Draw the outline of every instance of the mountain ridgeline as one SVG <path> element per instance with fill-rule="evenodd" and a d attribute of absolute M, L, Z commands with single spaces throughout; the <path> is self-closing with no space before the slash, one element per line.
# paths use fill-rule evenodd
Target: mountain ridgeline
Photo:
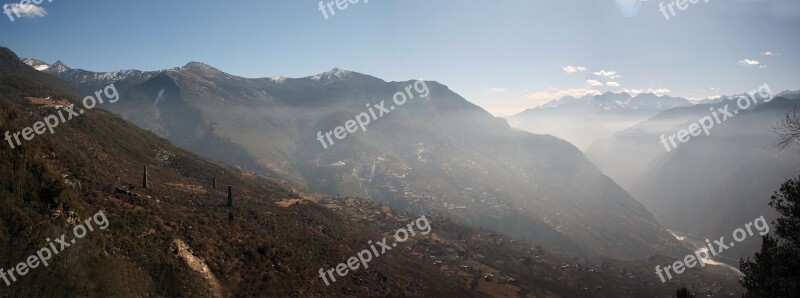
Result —
<path fill-rule="evenodd" d="M 558 138 L 513 130 L 503 119 L 494 117 L 437 82 L 428 81 L 429 99 L 412 99 L 369 124 L 366 132 L 356 131 L 325 150 L 317 138 L 317 133 L 330 131 L 383 100 L 392 105 L 392 95 L 414 82 L 387 82 L 371 76 L 338 69 L 305 78 L 243 78 L 228 74 L 202 63 L 192 62 L 183 67 L 152 72 L 132 71 L 100 73 L 68 68 L 61 64 L 41 68 L 88 92 L 114 81 L 125 100 L 103 107 L 142 127 L 166 138 L 181 147 L 213 159 L 290 181 L 308 191 L 371 198 L 410 211 L 442 214 L 467 224 L 492 228 L 523 239 L 534 239 L 586 256 L 607 256 L 619 259 L 641 259 L 656 255 L 675 255 L 685 251 L 644 207 L 587 160 L 577 148 Z M 160 92 L 163 98 L 155 100 Z"/>
<path fill-rule="evenodd" d="M 538 107 L 526 110 L 508 118 L 510 124 L 514 127 L 536 133 L 549 134 L 563 138 L 583 150 L 587 149 L 595 142 L 609 137 L 616 132 L 634 125 L 664 111 L 678 107 L 690 106 L 691 102 L 683 98 L 649 93 L 643 93 L 632 95 L 624 92 L 620 93 L 607 92 L 599 95 L 590 94 L 580 97 L 566 96 Z"/>

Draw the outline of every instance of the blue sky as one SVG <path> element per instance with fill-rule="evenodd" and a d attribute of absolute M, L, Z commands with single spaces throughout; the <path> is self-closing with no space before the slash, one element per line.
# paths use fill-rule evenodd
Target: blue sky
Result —
<path fill-rule="evenodd" d="M 250 77 L 286 76 L 304 77 L 339 67 L 394 81 L 424 78 L 438 81 L 496 115 L 509 115 L 567 94 L 578 95 L 603 91 L 656 92 L 699 99 L 714 95 L 744 92 L 767 82 L 775 90 L 800 89 L 800 0 L 702 0 L 679 11 L 667 21 L 658 4 L 670 5 L 675 0 L 652 0 L 639 3 L 641 9 L 620 9 L 636 0 L 514 0 L 492 1 L 448 0 L 361 0 L 327 17 L 318 9 L 319 1 L 287 0 L 206 1 L 46 0 L 24 18 L 12 20 L 0 14 L 0 44 L 13 49 L 20 57 L 37 58 L 50 63 L 61 60 L 71 67 L 97 71 L 128 69 L 154 70 L 181 66 L 190 61 L 201 61 L 235 75 Z M 4 5 L 15 1 L 0 0 Z"/>

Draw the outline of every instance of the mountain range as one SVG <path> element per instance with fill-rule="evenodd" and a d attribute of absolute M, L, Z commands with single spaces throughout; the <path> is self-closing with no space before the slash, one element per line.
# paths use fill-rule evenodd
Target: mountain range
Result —
<path fill-rule="evenodd" d="M 609 178 L 601 173 L 577 148 L 558 138 L 513 130 L 504 119 L 494 117 L 439 83 L 429 81 L 430 99 L 411 101 L 370 124 L 366 132 L 352 134 L 329 149 L 324 149 L 316 138 L 317 132 L 330 130 L 365 110 L 365 105 L 392 100 L 392 95 L 414 82 L 387 82 L 371 76 L 339 69 L 303 78 L 245 78 L 228 74 L 203 63 L 191 62 L 182 67 L 156 71 L 132 70 L 106 73 L 67 68 L 62 62 L 39 68 L 87 92 L 113 82 L 126 100 L 103 107 L 144 128 L 170 140 L 180 147 L 210 158 L 285 180 L 305 191 L 370 198 L 413 212 L 444 214 L 465 224 L 487 227 L 524 239 L 535 239 L 583 256 L 603 256 L 626 260 L 643 259 L 656 255 L 677 255 L 685 250 L 655 219 L 652 214 Z M 164 97 L 157 103 L 158 93 Z M 35 67 L 34 60 L 25 60 Z"/>
<path fill-rule="evenodd" d="M 675 257 L 655 256 L 647 260 L 623 261 L 604 258 L 592 260 L 566 252 L 539 239 L 516 239 L 488 229 L 473 228 L 439 216 L 430 216 L 432 234 L 418 236 L 373 261 L 368 270 L 357 270 L 328 287 L 319 279 L 317 270 L 342 262 L 354 253 L 417 216 L 365 198 L 310 193 L 294 190 L 291 183 L 237 167 L 222 165 L 176 147 L 166 140 L 106 111 L 95 108 L 59 127 L 55 134 L 36 138 L 14 149 L 0 145 L 0 197 L 4 198 L 0 208 L 0 246 L 13 248 L 0 250 L 0 268 L 10 268 L 59 234 L 69 232 L 78 220 L 102 209 L 108 217 L 109 229 L 93 232 L 51 260 L 49 267 L 33 270 L 7 287 L 0 288 L 1 295 L 22 296 L 179 296 L 219 297 L 228 296 L 387 296 L 481 296 L 485 295 L 540 296 L 668 296 L 675 292 L 675 284 L 693 284 L 697 292 L 741 295 L 736 278 L 714 266 L 692 269 L 664 284 L 651 272 L 654 265 L 674 262 Z M 17 131 L 59 108 L 46 102 L 66 101 L 79 105 L 84 93 L 58 78 L 23 64 L 12 51 L 0 48 L 0 130 Z M 145 103 L 155 109 L 181 103 L 172 89 L 161 104 Z M 177 74 L 155 74 L 140 84 L 159 84 Z M 233 206 L 224 204 L 225 191 L 216 184 L 232 185 Z M 129 84 L 124 94 L 134 96 L 137 84 Z M 142 187 L 142 165 L 150 175 Z M 349 74 L 337 71 L 321 80 Z M 545 141 L 564 143 L 547 136 Z M 624 197 L 616 204 L 628 204 Z M 657 224 L 652 232 L 659 233 Z"/>
<path fill-rule="evenodd" d="M 684 98 L 648 93 L 642 93 L 636 94 L 607 92 L 600 94 L 588 94 L 581 97 L 566 96 L 537 107 L 528 109 L 515 115 L 508 117 L 510 125 L 517 128 L 536 133 L 553 135 L 566 140 L 576 145 L 579 149 L 585 150 L 595 142 L 609 137 L 614 133 L 637 124 L 663 111 L 678 107 L 691 106 L 692 102 Z"/>

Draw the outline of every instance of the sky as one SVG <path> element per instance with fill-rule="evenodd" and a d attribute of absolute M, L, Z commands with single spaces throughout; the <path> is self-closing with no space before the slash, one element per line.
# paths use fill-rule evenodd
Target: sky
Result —
<path fill-rule="evenodd" d="M 290 0 L 213 0 L 103 0 L 46 0 L 18 15 L 0 15 L 0 44 L 16 52 L 20 57 L 40 59 L 52 64 L 59 59 L 70 67 L 96 71 L 128 69 L 153 70 L 182 66 L 191 61 L 200 61 L 235 75 L 246 77 L 304 77 L 324 72 L 336 67 L 378 77 L 386 81 L 435 80 L 497 116 L 511 115 L 569 94 L 575 96 L 609 91 L 634 93 L 650 92 L 699 100 L 711 96 L 740 93 L 766 83 L 775 91 L 800 89 L 800 0 L 703 0 L 677 5 L 684 0 L 491 0 L 354 0 L 341 10 L 332 1 Z M 7 8 L 18 7 L 18 1 L 0 0 Z"/>

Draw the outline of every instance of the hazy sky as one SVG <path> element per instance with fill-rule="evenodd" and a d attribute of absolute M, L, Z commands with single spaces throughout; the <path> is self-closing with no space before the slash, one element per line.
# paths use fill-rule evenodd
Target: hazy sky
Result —
<path fill-rule="evenodd" d="M 555 0 L 551 1 L 391 0 L 361 0 L 331 15 L 326 19 L 319 9 L 319 1 L 294 0 L 206 1 L 46 0 L 37 7 L 13 22 L 5 15 L 0 15 L 0 43 L 24 57 L 41 59 L 49 63 L 61 60 L 71 67 L 97 71 L 128 69 L 154 70 L 181 66 L 190 61 L 201 61 L 235 75 L 250 77 L 285 76 L 302 78 L 338 67 L 371 75 L 390 81 L 417 79 L 436 80 L 496 115 L 509 115 L 564 95 L 606 91 L 650 91 L 699 99 L 708 96 L 743 92 L 767 82 L 775 91 L 800 88 L 800 0 L 702 0 L 681 10 L 674 6 L 675 14 L 667 21 L 658 4 L 670 5 L 674 0 Z M 642 5 L 637 13 L 634 5 Z"/>

